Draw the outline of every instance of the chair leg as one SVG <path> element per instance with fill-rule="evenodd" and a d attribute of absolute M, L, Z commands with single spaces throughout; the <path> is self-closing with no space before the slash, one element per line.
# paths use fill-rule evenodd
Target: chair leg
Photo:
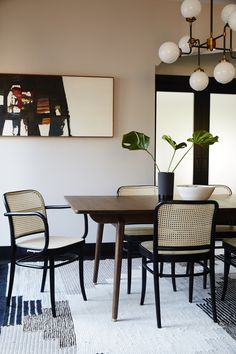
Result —
<path fill-rule="evenodd" d="M 160 262 L 160 278 L 162 276 L 164 268 L 164 263 L 162 262 Z"/>
<path fill-rule="evenodd" d="M 175 263 L 173 262 L 171 262 L 171 273 L 172 283 L 173 291 L 177 291 L 176 283 L 175 270 Z M 160 262 L 160 267 L 159 276 L 162 277 L 163 275 L 164 266 L 164 262 Z"/>
<path fill-rule="evenodd" d="M 50 295 L 51 303 L 52 313 L 53 317 L 56 317 L 56 313 L 55 298 L 55 275 L 54 260 L 55 259 L 51 258 L 49 260 L 50 279 Z"/>
<path fill-rule="evenodd" d="M 194 274 L 194 262 L 190 262 L 188 263 L 189 271 L 189 302 L 192 303 L 193 294 L 193 290 Z"/>
<path fill-rule="evenodd" d="M 203 282 L 203 289 L 206 289 L 207 287 L 207 271 L 205 271 L 207 268 L 207 260 L 204 260 L 203 264 L 204 264 L 203 268 L 204 266 Z"/>
<path fill-rule="evenodd" d="M 216 304 L 215 287 L 215 260 L 213 255 L 210 260 L 210 279 L 211 297 L 212 305 L 213 321 L 216 322 L 217 322 L 217 317 Z"/>
<path fill-rule="evenodd" d="M 229 251 L 225 249 L 224 254 L 224 282 L 223 289 L 221 297 L 222 302 L 225 298 L 225 296 L 227 291 L 228 281 L 228 277 L 230 269 L 230 263 L 231 255 L 230 251 Z"/>
<path fill-rule="evenodd" d="M 147 272 L 147 269 L 145 268 L 146 262 L 146 258 L 144 257 L 142 257 L 142 285 L 141 294 L 140 305 L 143 305 L 144 304 L 146 289 Z"/>
<path fill-rule="evenodd" d="M 153 267 L 154 286 L 155 302 L 156 309 L 157 327 L 160 328 L 161 328 L 161 317 L 160 300 L 160 296 L 159 281 L 159 277 L 158 262 L 154 262 Z"/>
<path fill-rule="evenodd" d="M 175 262 L 171 262 L 171 273 L 172 283 L 173 291 L 177 291 L 176 285 L 175 270 Z"/>
<path fill-rule="evenodd" d="M 191 263 L 187 262 L 186 267 L 186 275 L 190 274 L 189 273 L 190 264 Z"/>
<path fill-rule="evenodd" d="M 83 259 L 83 255 L 80 255 L 79 258 L 79 275 L 81 291 L 84 301 L 88 300 L 87 299 L 86 292 L 85 293 L 84 278 L 84 270 Z"/>
<path fill-rule="evenodd" d="M 130 294 L 131 292 L 131 286 L 132 270 L 132 242 L 127 241 L 127 294 Z"/>
<path fill-rule="evenodd" d="M 13 285 L 14 281 L 15 269 L 15 257 L 13 256 L 11 261 L 10 270 L 10 274 L 8 290 L 7 301 L 7 306 L 10 306 L 10 304 L 12 293 Z"/>
<path fill-rule="evenodd" d="M 47 259 L 44 260 L 43 275 L 42 277 L 41 290 L 39 291 L 44 292 L 46 280 L 47 273 L 48 261 Z"/>

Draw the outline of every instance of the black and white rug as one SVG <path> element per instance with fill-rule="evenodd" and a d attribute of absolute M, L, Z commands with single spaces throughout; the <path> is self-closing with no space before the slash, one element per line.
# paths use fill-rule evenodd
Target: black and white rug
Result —
<path fill-rule="evenodd" d="M 56 293 L 58 317 L 53 319 L 51 315 L 49 294 L 47 285 L 45 293 L 40 293 L 41 272 L 37 270 L 17 267 L 17 271 L 14 285 L 12 303 L 8 309 L 5 305 L 8 265 L 0 265 L 0 354 L 48 354 L 61 353 L 76 354 L 136 354 L 177 353 L 181 354 L 230 353 L 236 353 L 236 307 L 235 303 L 236 293 L 236 279 L 231 279 L 228 293 L 225 302 L 220 302 L 222 266 L 222 262 L 217 259 L 217 304 L 219 324 L 214 323 L 211 318 L 211 311 L 209 299 L 209 289 L 203 290 L 200 276 L 195 282 L 194 301 L 191 305 L 188 301 L 188 279 L 177 278 L 177 292 L 173 293 L 170 279 L 161 278 L 161 287 L 162 329 L 157 329 L 156 323 L 152 276 L 148 277 L 147 293 L 144 307 L 139 305 L 141 278 L 140 260 L 135 258 L 132 280 L 132 291 L 131 295 L 126 295 L 126 261 L 123 262 L 119 309 L 119 319 L 116 323 L 111 321 L 111 307 L 113 276 L 113 260 L 107 260 L 101 261 L 98 285 L 94 286 L 92 280 L 93 261 L 85 261 L 85 282 L 88 301 L 83 301 L 78 281 L 78 265 L 74 263 L 58 269 L 56 273 Z"/>

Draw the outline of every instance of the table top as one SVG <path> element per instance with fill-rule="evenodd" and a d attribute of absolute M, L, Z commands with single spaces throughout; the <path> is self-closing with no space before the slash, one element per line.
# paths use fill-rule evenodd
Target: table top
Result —
<path fill-rule="evenodd" d="M 66 201 L 67 201 L 74 211 L 76 213 L 94 213 L 92 214 L 101 213 L 137 213 L 139 214 L 143 212 L 153 211 L 158 202 L 158 196 L 103 196 L 97 195 L 99 196 L 65 196 Z M 236 209 L 236 194 L 230 195 L 232 196 L 216 194 L 211 197 L 211 200 L 216 200 L 219 204 L 219 209 Z M 178 196 L 174 198 L 177 200 Z"/>

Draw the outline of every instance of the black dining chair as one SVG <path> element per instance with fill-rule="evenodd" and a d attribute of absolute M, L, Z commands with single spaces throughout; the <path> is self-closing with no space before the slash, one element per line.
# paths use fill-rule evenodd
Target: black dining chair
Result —
<path fill-rule="evenodd" d="M 221 298 L 222 302 L 225 298 L 227 290 L 228 284 L 228 278 L 230 270 L 230 266 L 236 267 L 236 238 L 226 238 L 223 240 L 224 256 L 224 282 L 222 294 Z"/>
<path fill-rule="evenodd" d="M 147 240 L 151 240 L 153 236 L 153 225 L 132 224 L 130 225 L 125 225 L 124 238 L 124 245 L 123 249 L 127 254 L 127 293 L 130 294 L 131 292 L 132 267 L 132 258 L 134 257 L 135 253 L 138 254 L 138 246 L 140 242 Z M 117 191 L 117 196 L 130 196 L 149 195 L 158 196 L 158 187 L 154 185 L 125 185 L 119 187 Z"/>
<path fill-rule="evenodd" d="M 158 328 L 161 328 L 161 313 L 160 290 L 159 277 L 172 277 L 172 274 L 161 274 L 159 268 L 160 263 L 179 263 L 187 262 L 189 267 L 189 272 L 176 273 L 174 277 L 189 277 L 189 302 L 192 302 L 194 276 L 203 276 L 206 272 L 210 274 L 210 279 L 211 295 L 213 319 L 215 323 L 217 320 L 215 297 L 215 270 L 214 265 L 215 249 L 214 245 L 215 217 L 218 207 L 217 201 L 176 201 L 162 202 L 158 204 L 154 211 L 154 235 L 152 241 L 142 242 L 139 247 L 142 258 L 142 287 L 140 305 L 144 304 L 146 290 L 147 270 L 153 275 L 157 323 Z M 194 263 L 200 263 L 203 267 L 202 271 L 194 270 Z M 208 266 L 206 261 L 210 261 Z"/>
<path fill-rule="evenodd" d="M 50 296 L 52 312 L 53 317 L 56 317 L 55 288 L 55 269 L 77 260 L 79 261 L 79 276 L 82 295 L 84 300 L 87 300 L 84 284 L 83 263 L 83 251 L 88 230 L 88 221 L 86 213 L 83 215 L 84 221 L 84 229 L 80 237 L 55 236 L 50 234 L 47 214 L 47 210 L 52 209 L 64 209 L 70 207 L 66 205 L 46 205 L 42 196 L 38 191 L 29 189 L 30 190 L 24 190 L 8 192 L 3 195 L 6 211 L 4 215 L 8 217 L 10 230 L 11 246 L 11 261 L 9 282 L 7 298 L 7 305 L 10 305 L 16 265 L 43 270 L 41 290 L 43 293 L 46 280 L 47 270 L 49 270 L 50 280 Z"/>
<path fill-rule="evenodd" d="M 219 223 L 217 223 L 215 233 L 215 245 L 216 249 L 222 249 L 223 247 L 223 242 L 225 238 L 232 238 L 236 237 L 236 225 L 234 225 L 235 221 L 229 218 L 228 222 L 226 222 L 225 219 L 223 224 Z M 230 187 L 226 185 L 216 184 L 215 189 L 212 196 L 212 199 L 214 199 L 214 195 L 220 194 L 224 194 L 230 196 L 232 195 L 232 191 Z"/>

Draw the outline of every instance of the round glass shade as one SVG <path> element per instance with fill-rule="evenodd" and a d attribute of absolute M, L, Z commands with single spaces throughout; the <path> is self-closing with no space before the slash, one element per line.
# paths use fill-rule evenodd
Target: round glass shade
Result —
<path fill-rule="evenodd" d="M 235 69 L 233 65 L 229 62 L 225 60 L 223 60 L 219 63 L 218 63 L 214 69 L 214 78 L 215 78 L 217 82 L 224 84 L 228 83 L 235 78 Z"/>
<path fill-rule="evenodd" d="M 182 52 L 185 53 L 189 53 L 190 51 L 189 43 L 188 42 L 190 38 L 189 35 L 188 35 L 181 37 L 181 39 L 179 41 L 178 45 Z"/>
<path fill-rule="evenodd" d="M 200 14 L 201 10 L 201 4 L 199 0 L 184 0 L 181 6 L 181 13 L 183 17 L 188 18 L 196 17 Z"/>
<path fill-rule="evenodd" d="M 236 31 L 236 10 L 232 12 L 229 17 L 228 22 L 228 23 L 230 27 L 233 31 Z"/>
<path fill-rule="evenodd" d="M 176 43 L 170 42 L 166 42 L 162 44 L 159 49 L 159 56 L 162 61 L 162 62 L 170 64 L 175 62 L 178 58 L 180 55 L 180 50 Z"/>
<path fill-rule="evenodd" d="M 195 71 L 191 74 L 189 81 L 189 83 L 193 90 L 198 91 L 202 91 L 208 86 L 209 80 L 209 79 L 206 73 L 203 71 L 199 69 Z"/>
<path fill-rule="evenodd" d="M 229 4 L 227 5 L 223 8 L 223 9 L 221 13 L 221 18 L 222 20 L 225 24 L 228 23 L 229 17 L 230 16 L 232 12 L 236 10 L 236 4 Z"/>

